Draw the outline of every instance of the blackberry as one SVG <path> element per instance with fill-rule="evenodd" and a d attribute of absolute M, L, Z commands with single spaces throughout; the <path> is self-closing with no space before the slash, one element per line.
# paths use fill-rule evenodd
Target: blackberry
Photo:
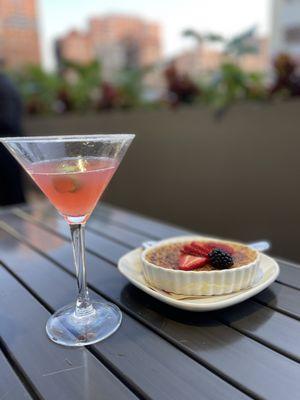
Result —
<path fill-rule="evenodd" d="M 215 249 L 209 253 L 209 257 L 210 263 L 214 268 L 219 269 L 224 269 L 228 268 L 233 265 L 233 260 L 232 256 L 228 253 L 218 248 Z"/>

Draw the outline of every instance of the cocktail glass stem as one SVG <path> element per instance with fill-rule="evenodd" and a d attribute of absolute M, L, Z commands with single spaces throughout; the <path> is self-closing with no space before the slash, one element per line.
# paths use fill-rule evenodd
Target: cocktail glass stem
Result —
<path fill-rule="evenodd" d="M 75 316 L 81 318 L 93 314 L 94 310 L 90 300 L 89 293 L 87 286 L 86 275 L 85 250 L 85 224 L 70 224 L 70 230 L 71 234 L 73 251 L 76 273 L 78 289 L 78 294 L 76 302 Z"/>

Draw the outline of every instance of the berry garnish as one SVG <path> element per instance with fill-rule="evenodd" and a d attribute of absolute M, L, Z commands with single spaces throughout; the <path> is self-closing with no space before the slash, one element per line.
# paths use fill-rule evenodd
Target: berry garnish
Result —
<path fill-rule="evenodd" d="M 226 269 L 233 265 L 233 259 L 231 255 L 227 252 L 219 248 L 216 248 L 210 252 L 209 255 L 209 262 L 214 268 L 219 269 Z"/>
<path fill-rule="evenodd" d="M 53 185 L 56 190 L 60 193 L 72 193 L 76 192 L 79 188 L 80 187 L 80 183 L 76 177 L 68 176 L 55 176 L 53 179 Z"/>
<path fill-rule="evenodd" d="M 181 253 L 186 254 L 197 256 L 206 257 L 208 257 L 211 252 L 215 249 L 217 248 L 224 251 L 229 254 L 233 254 L 233 250 L 231 246 L 222 243 L 216 242 L 198 242 L 194 241 L 192 242 L 187 244 L 183 246 L 182 250 L 181 248 Z"/>
<path fill-rule="evenodd" d="M 201 267 L 205 265 L 208 261 L 207 257 L 197 257 L 192 255 L 182 254 L 181 254 L 179 258 L 179 270 L 188 271 L 190 271 Z"/>
<path fill-rule="evenodd" d="M 193 247 L 194 246 L 189 245 L 185 245 L 181 250 L 181 252 L 182 254 L 191 255 L 198 257 L 202 257 L 202 256 L 206 257 L 208 256 L 208 252 L 206 255 L 206 252 L 200 250 Z"/>
<path fill-rule="evenodd" d="M 201 244 L 196 242 L 192 242 L 183 246 L 182 250 L 180 251 L 184 254 L 186 254 L 203 257 L 208 257 L 208 255 L 212 249 L 211 248 L 211 247 L 201 243 Z"/>

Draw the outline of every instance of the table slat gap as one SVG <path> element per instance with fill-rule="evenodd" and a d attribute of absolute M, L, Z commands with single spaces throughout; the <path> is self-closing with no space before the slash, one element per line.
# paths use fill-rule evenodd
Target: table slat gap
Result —
<path fill-rule="evenodd" d="M 300 317 L 297 315 L 293 313 L 283 309 L 278 309 L 278 308 L 257 299 L 253 299 L 255 302 L 262 305 L 279 313 L 285 315 L 298 321 L 300 321 Z"/>
<path fill-rule="evenodd" d="M 236 331 L 260 344 L 281 355 L 289 359 L 298 363 L 300 363 L 300 357 L 294 356 L 294 355 L 283 350 L 277 346 L 275 346 L 268 342 L 251 333 L 252 332 L 246 332 L 245 330 L 237 328 L 237 327 L 231 324 L 226 322 L 227 321 L 220 317 L 217 317 L 216 320 Z"/>
<path fill-rule="evenodd" d="M 148 239 L 160 240 L 161 238 L 160 236 L 156 234 L 156 235 L 145 230 L 138 228 L 134 227 L 136 226 L 129 225 L 126 223 L 110 219 L 110 217 L 106 217 L 106 216 L 103 212 L 103 210 L 100 211 L 97 207 L 95 210 L 95 216 L 103 217 L 101 219 L 105 220 L 112 223 L 113 224 L 122 228 L 127 229 L 138 234 L 146 235 L 150 238 Z"/>
<path fill-rule="evenodd" d="M 19 370 L 18 365 L 16 366 L 15 360 L 6 352 L 6 347 L 3 341 L 0 336 L 0 399 L 7 400 L 11 399 L 26 400 L 39 400 L 41 397 L 36 397 L 36 393 L 32 393 L 32 388 L 29 383 L 23 376 Z"/>
<path fill-rule="evenodd" d="M 14 356 L 10 351 L 8 347 L 2 337 L 0 335 L 0 349 L 9 364 L 10 365 L 28 393 L 30 397 L 34 400 L 43 400 L 43 398 L 41 394 L 34 386 L 30 379 L 22 368 L 17 361 Z"/>
<path fill-rule="evenodd" d="M 277 277 L 276 282 L 279 284 L 290 288 L 293 289 L 300 291 L 299 287 L 293 285 L 288 283 L 283 282 L 279 279 Z"/>
<path fill-rule="evenodd" d="M 120 244 L 128 248 L 129 252 L 132 248 L 132 246 L 128 245 L 129 244 L 125 242 L 118 239 L 117 238 L 99 231 L 95 229 L 90 227 L 87 224 L 86 228 L 87 230 L 96 234 L 100 236 L 106 237 L 107 239 L 112 240 L 115 242 Z"/>
<path fill-rule="evenodd" d="M 5 262 L 0 258 L 0 266 L 4 268 L 14 279 L 18 281 L 18 283 L 32 295 L 47 311 L 51 313 L 52 311 L 50 306 L 45 302 L 43 298 L 40 297 L 38 293 L 37 293 L 28 285 L 13 271 L 7 266 Z"/>

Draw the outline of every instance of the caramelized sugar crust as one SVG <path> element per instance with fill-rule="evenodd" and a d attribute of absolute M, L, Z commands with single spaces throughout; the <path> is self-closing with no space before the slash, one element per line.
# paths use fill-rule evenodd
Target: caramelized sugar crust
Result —
<path fill-rule="evenodd" d="M 149 251 L 145 257 L 147 261 L 152 263 L 163 268 L 170 269 L 178 270 L 180 251 L 184 245 L 188 244 L 190 242 L 178 242 L 180 243 L 175 243 L 164 245 Z M 255 251 L 250 248 L 246 246 L 233 243 L 229 243 L 227 244 L 234 250 L 232 255 L 234 263 L 229 269 L 238 268 L 245 265 L 255 261 L 257 256 Z M 192 271 L 212 271 L 217 269 L 208 264 L 200 268 Z"/>

